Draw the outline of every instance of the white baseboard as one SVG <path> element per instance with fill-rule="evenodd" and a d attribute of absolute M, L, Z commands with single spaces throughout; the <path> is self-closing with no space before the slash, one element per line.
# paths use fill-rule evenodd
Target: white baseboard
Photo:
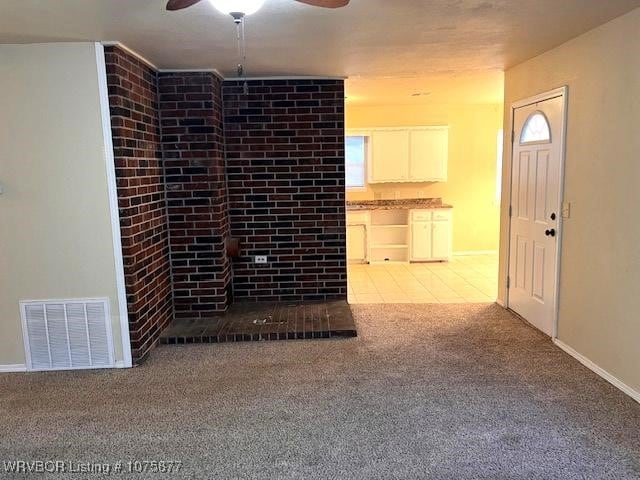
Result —
<path fill-rule="evenodd" d="M 505 302 L 498 298 L 497 300 L 496 298 L 496 303 L 503 308 L 507 309 Z"/>
<path fill-rule="evenodd" d="M 27 368 L 25 364 L 7 364 L 5 365 L 0 365 L 0 373 L 21 372 L 26 372 Z"/>
<path fill-rule="evenodd" d="M 24 364 L 9 364 L 5 365 L 0 365 L 0 373 L 27 372 L 27 366 Z M 131 368 L 126 365 L 124 361 L 117 361 L 113 367 L 105 367 L 108 368 Z M 70 370 L 75 370 L 73 369 L 67 369 Z"/>
<path fill-rule="evenodd" d="M 558 339 L 553 339 L 555 344 L 564 351 L 573 357 L 586 367 L 604 379 L 639 403 L 640 403 L 640 392 L 635 390 L 584 356 L 576 351 L 574 349 Z"/>
<path fill-rule="evenodd" d="M 481 255 L 498 254 L 498 250 L 479 250 L 475 251 L 461 251 L 453 252 L 453 256 L 464 256 Z"/>

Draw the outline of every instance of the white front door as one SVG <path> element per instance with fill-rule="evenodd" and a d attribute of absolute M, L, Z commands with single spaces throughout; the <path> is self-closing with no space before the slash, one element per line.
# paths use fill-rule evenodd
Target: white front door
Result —
<path fill-rule="evenodd" d="M 511 216 L 508 307 L 549 336 L 555 336 L 558 236 L 560 227 L 561 203 L 560 194 L 564 112 L 564 92 L 555 97 L 514 109 L 514 126 L 511 187 Z"/>

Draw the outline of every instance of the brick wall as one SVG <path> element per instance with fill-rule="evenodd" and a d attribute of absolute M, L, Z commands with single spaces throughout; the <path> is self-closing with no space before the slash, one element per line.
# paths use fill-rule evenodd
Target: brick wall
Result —
<path fill-rule="evenodd" d="M 188 318 L 212 316 L 228 308 L 232 286 L 236 301 L 317 300 L 346 297 L 345 195 L 344 186 L 344 82 L 335 80 L 277 80 L 251 81 L 249 95 L 244 94 L 241 81 L 222 82 L 213 73 L 158 73 L 118 47 L 106 47 L 108 81 L 131 339 L 134 359 L 139 360 L 156 344 L 160 333 L 175 316 Z M 241 239 L 242 256 L 233 263 L 234 276 L 223 244 L 230 234 Z M 255 255 L 266 255 L 269 263 L 259 266 L 253 261 Z"/>
<path fill-rule="evenodd" d="M 175 310 L 176 317 L 206 317 L 226 310 L 229 300 L 231 276 L 231 266 L 225 251 L 224 242 L 229 233 L 228 208 L 226 199 L 223 131 L 220 78 L 211 73 L 159 73 L 158 78 L 162 144 L 166 178 Z"/>
<path fill-rule="evenodd" d="M 165 194 L 160 143 L 156 75 L 155 71 L 117 47 L 106 47 L 105 51 L 116 173 L 129 321 L 133 359 L 140 360 L 157 343 L 160 332 L 167 326 L 172 317 L 172 300 L 168 234 Z"/>
<path fill-rule="evenodd" d="M 234 261 L 233 291 L 235 301 L 252 300 L 272 301 L 289 300 L 317 300 L 346 297 L 345 193 L 344 174 L 344 88 L 342 80 L 258 80 L 249 82 L 249 95 L 243 94 L 242 81 L 224 81 L 223 95 L 231 233 L 242 240 L 242 256 Z M 256 265 L 253 260 L 254 255 L 268 255 L 268 265 Z"/>

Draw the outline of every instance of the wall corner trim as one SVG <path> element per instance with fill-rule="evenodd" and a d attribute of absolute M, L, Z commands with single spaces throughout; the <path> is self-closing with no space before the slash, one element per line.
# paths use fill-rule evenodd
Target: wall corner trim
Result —
<path fill-rule="evenodd" d="M 124 263 L 122 250 L 117 188 L 110 111 L 104 48 L 102 44 L 96 42 L 95 47 L 96 63 L 100 101 L 100 112 L 103 131 L 103 141 L 105 165 L 108 188 L 115 267 L 118 298 L 119 318 L 123 368 L 132 367 L 132 356 L 130 338 L 128 312 L 124 272 Z"/>
<path fill-rule="evenodd" d="M 5 365 L 0 365 L 0 373 L 22 372 L 27 372 L 27 369 L 26 364 L 7 364 Z"/>
<path fill-rule="evenodd" d="M 274 75 L 270 76 L 259 76 L 237 77 L 224 77 L 224 81 L 258 81 L 281 80 L 345 80 L 350 77 L 344 76 L 334 76 L 320 75 L 316 76 L 310 75 Z"/>
<path fill-rule="evenodd" d="M 158 67 L 153 63 L 137 52 L 128 47 L 124 44 L 118 41 L 103 41 L 99 42 L 103 47 L 114 46 L 119 48 L 125 51 L 155 70 L 158 71 Z"/>
<path fill-rule="evenodd" d="M 217 76 L 220 80 L 224 81 L 225 79 L 221 72 L 214 68 L 191 68 L 187 69 L 157 69 L 158 73 L 162 74 L 181 73 L 211 73 Z"/>
<path fill-rule="evenodd" d="M 552 340 L 558 347 L 581 363 L 583 365 L 607 381 L 637 402 L 640 403 L 640 391 L 635 390 L 602 368 L 586 357 L 579 353 L 571 347 L 556 338 Z"/>
<path fill-rule="evenodd" d="M 315 76 L 293 75 L 242 77 L 225 77 L 218 69 L 210 67 L 177 69 L 167 68 L 159 68 L 152 62 L 120 41 L 103 41 L 99 43 L 106 47 L 109 46 L 115 46 L 127 52 L 158 72 L 159 73 L 212 73 L 224 81 L 233 81 L 272 80 L 346 80 L 349 76 L 328 76 L 324 75 Z"/>

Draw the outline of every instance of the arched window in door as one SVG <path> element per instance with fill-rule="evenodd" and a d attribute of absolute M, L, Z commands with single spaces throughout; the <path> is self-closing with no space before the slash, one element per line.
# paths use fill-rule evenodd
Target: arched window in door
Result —
<path fill-rule="evenodd" d="M 523 127 L 520 138 L 520 144 L 546 143 L 551 142 L 550 126 L 546 117 L 542 111 L 536 111 L 529 116 Z"/>

